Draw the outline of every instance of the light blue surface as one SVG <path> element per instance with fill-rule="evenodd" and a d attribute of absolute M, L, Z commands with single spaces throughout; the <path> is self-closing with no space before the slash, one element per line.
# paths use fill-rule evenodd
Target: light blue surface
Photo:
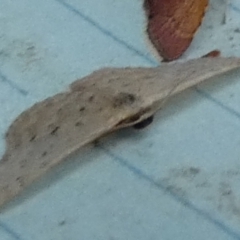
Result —
<path fill-rule="evenodd" d="M 172 99 L 161 112 L 156 115 L 155 122 L 148 128 L 139 132 L 130 129 L 122 131 L 102 140 L 99 146 L 86 148 L 73 159 L 60 166 L 31 187 L 28 191 L 7 207 L 0 217 L 0 240 L 76 240 L 83 239 L 134 240 L 159 239 L 168 240 L 177 239 L 210 240 L 214 239 L 223 240 L 240 239 L 240 133 L 240 70 L 222 77 L 216 81 L 203 84 Z M 142 0 L 89 0 L 85 1 L 69 0 L 29 0 L 13 1 L 1 0 L 0 15 L 0 131 L 1 135 L 0 154 L 4 152 L 4 134 L 13 119 L 22 111 L 36 102 L 65 89 L 71 82 L 105 66 L 155 66 L 159 63 L 151 51 L 145 35 L 145 18 L 142 6 Z M 240 1 L 232 0 L 227 12 L 227 23 L 223 26 L 224 0 L 212 0 L 206 17 L 191 46 L 182 58 L 190 58 L 198 57 L 216 48 L 220 49 L 224 56 L 240 56 L 240 33 L 235 30 L 240 28 Z"/>

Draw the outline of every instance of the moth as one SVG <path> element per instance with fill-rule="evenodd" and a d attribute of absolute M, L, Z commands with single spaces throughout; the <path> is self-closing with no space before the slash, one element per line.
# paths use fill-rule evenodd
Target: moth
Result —
<path fill-rule="evenodd" d="M 6 134 L 6 150 L 0 162 L 0 206 L 7 202 L 16 196 L 37 179 L 44 175 L 49 170 L 85 145 L 103 136 L 119 129 L 134 126 L 151 118 L 156 111 L 160 109 L 164 101 L 170 97 L 180 92 L 212 77 L 240 67 L 240 58 L 231 58 L 216 57 L 195 59 L 184 62 L 163 63 L 160 67 L 150 68 L 107 68 L 96 71 L 85 77 L 72 83 L 67 91 L 60 93 L 34 105 L 19 115 L 9 128 Z"/>

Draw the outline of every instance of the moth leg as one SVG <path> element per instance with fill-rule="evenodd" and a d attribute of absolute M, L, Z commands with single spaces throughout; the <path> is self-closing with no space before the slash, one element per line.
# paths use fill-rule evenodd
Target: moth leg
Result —
<path fill-rule="evenodd" d="M 154 116 L 154 115 L 151 116 L 138 123 L 134 125 L 133 126 L 134 129 L 142 129 L 148 126 L 153 122 Z"/>

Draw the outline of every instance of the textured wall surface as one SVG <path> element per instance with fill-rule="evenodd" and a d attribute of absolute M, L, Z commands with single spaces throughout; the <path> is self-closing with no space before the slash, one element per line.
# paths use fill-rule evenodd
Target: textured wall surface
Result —
<path fill-rule="evenodd" d="M 221 77 L 221 80 L 208 82 L 188 91 L 170 100 L 166 106 L 156 117 L 152 125 L 141 131 L 127 129 L 101 140 L 97 146 L 90 146 L 46 176 L 5 208 L 0 214 L 0 240 L 77 240 L 81 239 L 114 240 L 178 239 L 209 240 L 215 239 L 222 240 L 240 239 L 239 225 L 240 221 L 240 133 L 240 70 Z M 145 18 L 141 0 L 89 0 L 85 1 L 73 0 L 32 0 L 10 1 L 0 0 L 0 141 L 0 155 L 4 153 L 4 135 L 8 127 L 17 115 L 36 102 L 63 90 L 72 82 L 103 66 L 155 66 L 159 64 L 156 56 L 149 45 L 145 32 Z M 216 48 L 221 50 L 223 56 L 240 56 L 240 1 L 231 0 L 227 10 L 226 24 L 223 24 L 225 4 L 223 0 L 212 0 L 203 23 L 190 47 L 184 55 L 183 59 L 199 57 Z"/>

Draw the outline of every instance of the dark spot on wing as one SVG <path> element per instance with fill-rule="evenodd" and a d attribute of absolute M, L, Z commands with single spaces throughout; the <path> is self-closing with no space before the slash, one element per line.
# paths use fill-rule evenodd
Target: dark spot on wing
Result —
<path fill-rule="evenodd" d="M 57 114 L 58 113 L 62 112 L 63 109 L 61 107 L 57 110 Z"/>
<path fill-rule="evenodd" d="M 44 151 L 41 156 L 43 157 L 47 156 L 47 151 Z"/>
<path fill-rule="evenodd" d="M 94 95 L 93 95 L 88 98 L 89 102 L 92 102 L 94 99 Z"/>
<path fill-rule="evenodd" d="M 55 135 L 60 128 L 61 127 L 57 126 L 50 132 L 51 135 Z"/>
<path fill-rule="evenodd" d="M 45 168 L 49 163 L 49 161 L 45 161 L 40 164 L 40 168 Z"/>
<path fill-rule="evenodd" d="M 33 135 L 30 139 L 29 141 L 31 142 L 35 140 L 36 136 L 37 135 Z"/>
<path fill-rule="evenodd" d="M 20 176 L 16 178 L 16 180 L 20 186 L 21 187 L 25 186 L 24 185 L 24 178 L 21 176 Z"/>
<path fill-rule="evenodd" d="M 129 87 L 130 85 L 130 83 L 125 83 L 124 82 L 123 87 Z"/>
<path fill-rule="evenodd" d="M 85 111 L 85 107 L 83 106 L 84 107 L 80 107 L 79 111 L 81 112 Z"/>
<path fill-rule="evenodd" d="M 118 94 L 113 100 L 113 107 L 116 108 L 124 106 L 128 105 L 126 106 L 128 106 L 133 104 L 136 100 L 136 96 L 134 94 L 122 92 Z"/>
<path fill-rule="evenodd" d="M 22 163 L 20 166 L 21 170 L 23 168 L 25 168 L 25 163 Z"/>
<path fill-rule="evenodd" d="M 76 128 L 77 127 L 83 124 L 79 121 L 75 123 Z"/>

